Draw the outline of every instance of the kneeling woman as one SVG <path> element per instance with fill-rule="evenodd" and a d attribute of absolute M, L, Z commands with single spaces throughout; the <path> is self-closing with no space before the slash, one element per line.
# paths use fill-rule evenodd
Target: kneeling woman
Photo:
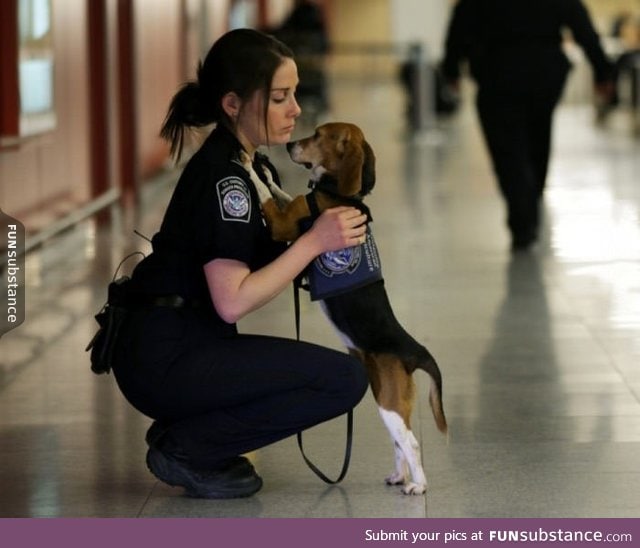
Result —
<path fill-rule="evenodd" d="M 250 462 L 240 455 L 277 441 L 350 410 L 361 400 L 368 386 L 363 365 L 346 354 L 310 344 L 274 337 L 238 333 L 235 322 L 278 296 L 318 254 L 358 244 L 365 232 L 365 216 L 353 208 L 337 208 L 323 213 L 310 230 L 289 246 L 272 241 L 261 216 L 258 197 L 238 158 L 242 150 L 252 156 L 255 170 L 261 174 L 267 171 L 278 181 L 276 170 L 257 150 L 260 146 L 288 143 L 300 110 L 295 98 L 298 76 L 291 50 L 277 40 L 254 30 L 240 29 L 228 33 L 215 42 L 198 71 L 197 79 L 184 85 L 173 98 L 162 132 L 178 159 L 182 151 L 184 132 L 191 127 L 215 126 L 185 167 L 167 209 L 159 232 L 153 238 L 153 252 L 136 267 L 131 280 L 130 310 L 117 346 L 114 373 L 121 391 L 134 407 L 155 420 L 147 434 L 147 464 L 152 473 L 165 483 L 184 487 L 190 496 L 211 498 L 247 497 L 260 489 L 263 483 Z"/>

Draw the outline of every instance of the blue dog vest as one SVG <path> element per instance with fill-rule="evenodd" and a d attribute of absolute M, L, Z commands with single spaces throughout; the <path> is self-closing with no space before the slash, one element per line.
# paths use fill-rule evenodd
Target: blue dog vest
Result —
<path fill-rule="evenodd" d="M 383 279 L 379 255 L 370 226 L 367 225 L 365 242 L 359 245 L 325 253 L 317 257 L 309 266 L 307 272 L 311 300 L 316 301 L 339 295 Z M 303 230 L 308 229 L 319 212 L 312 193 L 306 196 L 312 216 L 303 222 Z M 370 217 L 368 209 L 359 201 L 353 205 L 359 208 Z"/>
<path fill-rule="evenodd" d="M 322 254 L 315 259 L 311 264 L 308 271 L 308 275 L 311 300 L 320 300 L 359 288 L 382 279 L 382 271 L 378 252 L 373 235 L 369 227 L 367 227 L 365 242 L 360 245 Z"/>

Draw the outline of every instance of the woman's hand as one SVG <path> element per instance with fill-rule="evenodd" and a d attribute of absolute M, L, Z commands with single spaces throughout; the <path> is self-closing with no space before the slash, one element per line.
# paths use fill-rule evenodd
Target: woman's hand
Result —
<path fill-rule="evenodd" d="M 317 256 L 328 251 L 334 251 L 364 243 L 367 217 L 356 208 L 348 207 L 337 207 L 324 211 L 310 229 L 299 238 L 281 255 L 272 262 L 260 269 L 252 272 L 246 264 L 237 260 L 217 258 L 204 265 L 204 272 L 214 306 L 222 319 L 229 323 L 234 323 L 250 312 L 264 305 L 285 289 L 298 274 Z"/>
<path fill-rule="evenodd" d="M 324 253 L 358 245 L 364 243 L 365 239 L 367 216 L 356 208 L 341 206 L 325 210 L 316 220 L 307 234 L 309 243 L 317 249 L 317 255 Z"/>

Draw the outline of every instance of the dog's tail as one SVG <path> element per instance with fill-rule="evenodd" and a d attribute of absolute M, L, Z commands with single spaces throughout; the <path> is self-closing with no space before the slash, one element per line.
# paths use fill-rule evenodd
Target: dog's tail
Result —
<path fill-rule="evenodd" d="M 442 399 L 441 386 L 439 387 L 434 379 L 432 377 L 429 395 L 429 399 L 436 425 L 439 431 L 445 434 L 448 432 L 448 426 L 443 407 Z"/>
<path fill-rule="evenodd" d="M 445 434 L 448 432 L 448 426 L 443 406 L 442 393 L 442 376 L 437 363 L 431 354 L 425 349 L 427 355 L 418 363 L 417 368 L 424 370 L 430 377 L 431 381 L 429 393 L 429 401 L 435 421 L 437 427 L 439 431 Z"/>

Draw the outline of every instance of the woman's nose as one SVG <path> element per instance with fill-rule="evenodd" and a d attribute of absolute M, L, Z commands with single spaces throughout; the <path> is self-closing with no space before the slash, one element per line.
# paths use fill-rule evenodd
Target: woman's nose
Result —
<path fill-rule="evenodd" d="M 295 118 L 299 117 L 302 111 L 301 107 L 300 106 L 295 97 L 293 99 L 293 103 L 292 107 L 291 116 Z"/>

